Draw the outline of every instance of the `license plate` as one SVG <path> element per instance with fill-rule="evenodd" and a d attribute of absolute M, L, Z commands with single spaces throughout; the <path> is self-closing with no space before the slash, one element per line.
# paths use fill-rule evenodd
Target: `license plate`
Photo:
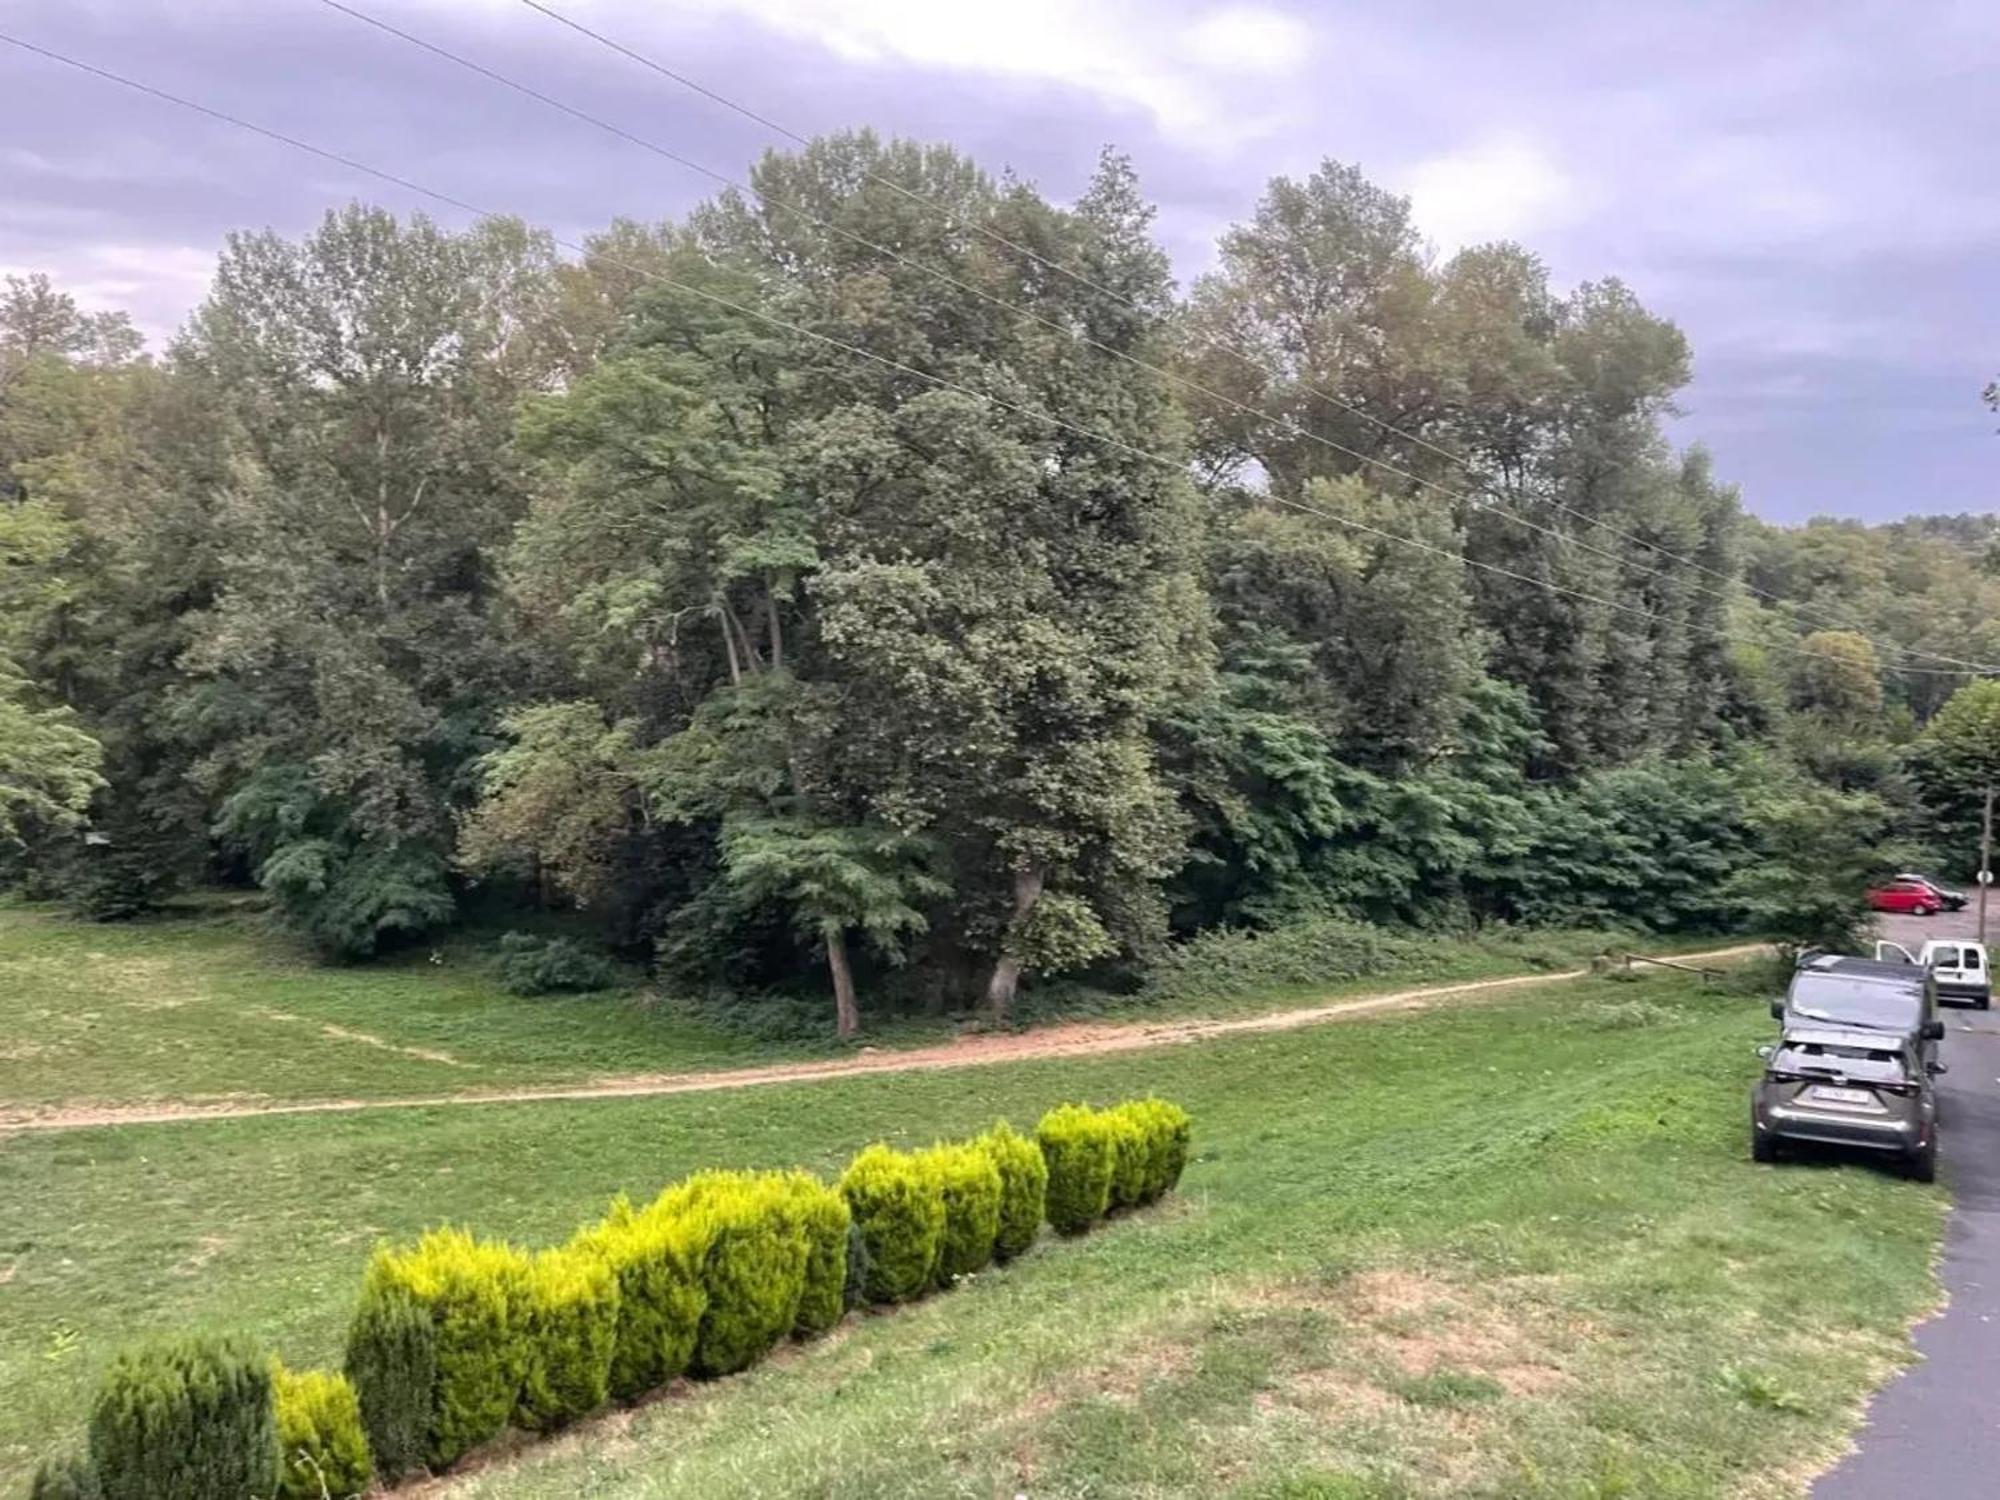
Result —
<path fill-rule="evenodd" d="M 1814 1086 L 1807 1096 L 1816 1103 L 1867 1109 L 1880 1109 L 1880 1105 L 1868 1090 L 1829 1086 Z"/>

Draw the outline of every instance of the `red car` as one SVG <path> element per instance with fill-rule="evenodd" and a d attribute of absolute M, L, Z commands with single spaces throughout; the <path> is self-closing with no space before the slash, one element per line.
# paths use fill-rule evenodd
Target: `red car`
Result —
<path fill-rule="evenodd" d="M 1899 878 L 1867 891 L 1866 896 L 1869 906 L 1879 911 L 1929 916 L 1938 912 L 1944 903 L 1940 893 L 1926 881 Z"/>

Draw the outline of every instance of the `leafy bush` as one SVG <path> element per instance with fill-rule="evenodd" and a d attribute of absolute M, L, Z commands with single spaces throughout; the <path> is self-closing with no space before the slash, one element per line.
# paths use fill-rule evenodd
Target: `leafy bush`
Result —
<path fill-rule="evenodd" d="M 866 1250 L 866 1295 L 871 1302 L 901 1302 L 920 1295 L 929 1287 L 944 1228 L 945 1207 L 938 1179 L 915 1157 L 878 1143 L 863 1150 L 849 1165 L 838 1186 L 861 1230 Z"/>
<path fill-rule="evenodd" d="M 271 1494 L 277 1483 L 279 1455 L 269 1358 L 235 1339 L 187 1337 L 132 1348 L 115 1356 L 103 1379 L 89 1418 L 89 1457 L 105 1500 L 210 1500 L 222 1496 L 262 1497 Z"/>
<path fill-rule="evenodd" d="M 31 1484 L 30 1500 L 98 1500 L 101 1495 L 95 1472 L 86 1460 L 73 1455 L 45 1460 L 38 1466 Z"/>
<path fill-rule="evenodd" d="M 710 1244 L 702 1269 L 708 1301 L 697 1334 L 692 1369 L 704 1377 L 733 1373 L 753 1363 L 790 1332 L 796 1322 L 804 1290 L 808 1242 L 791 1201 L 792 1191 L 780 1174 L 706 1172 L 666 1191 L 653 1211 L 693 1213 L 706 1221 Z"/>
<path fill-rule="evenodd" d="M 850 1211 L 847 1234 L 847 1246 L 842 1293 L 843 1312 L 850 1311 L 866 1302 L 869 1270 L 869 1258 L 866 1239 L 858 1221 L 853 1218 Z"/>
<path fill-rule="evenodd" d="M 367 1493 L 374 1475 L 357 1392 L 345 1375 L 324 1371 L 293 1372 L 273 1361 L 273 1375 L 281 1464 L 277 1494 L 281 1500 L 347 1500 Z"/>
<path fill-rule="evenodd" d="M 1149 1162 L 1152 1149 L 1153 1133 L 1148 1123 L 1136 1115 L 1128 1105 L 1099 1113 L 1111 1138 L 1113 1160 L 1109 1205 L 1113 1209 L 1134 1207 L 1141 1201 L 1149 1178 Z"/>
<path fill-rule="evenodd" d="M 938 1144 L 922 1154 L 921 1162 L 936 1180 L 944 1208 L 944 1221 L 932 1278 L 934 1285 L 949 1286 L 955 1279 L 976 1273 L 991 1262 L 998 1230 L 1003 1184 L 991 1156 L 974 1144 Z"/>
<path fill-rule="evenodd" d="M 1040 1229 L 1044 1217 L 1048 1179 L 1048 1167 L 1036 1143 L 1023 1137 L 1002 1119 L 974 1142 L 993 1162 L 1001 1182 L 1001 1198 L 994 1253 L 1002 1261 L 1018 1256 L 1031 1246 Z"/>
<path fill-rule="evenodd" d="M 520 1324 L 529 1260 L 521 1251 L 501 1243 L 478 1241 L 462 1230 L 433 1230 L 408 1250 L 379 1249 L 369 1265 L 363 1285 L 399 1287 L 428 1312 L 435 1330 L 435 1373 L 427 1460 L 434 1469 L 446 1467 L 469 1450 L 501 1434 L 512 1414 L 525 1370 L 525 1347 Z"/>
<path fill-rule="evenodd" d="M 1150 1203 L 1177 1186 L 1187 1162 L 1191 1144 L 1191 1118 L 1183 1108 L 1165 1100 L 1147 1097 L 1121 1107 L 1139 1122 L 1148 1135 L 1149 1145 L 1146 1178 L 1140 1201 Z"/>
<path fill-rule="evenodd" d="M 804 1283 L 793 1332 L 806 1336 L 821 1333 L 836 1325 L 846 1309 L 845 1290 L 848 1274 L 847 1258 L 853 1221 L 850 1208 L 841 1194 L 805 1172 L 785 1173 L 781 1179 L 790 1196 L 790 1208 L 807 1243 Z"/>
<path fill-rule="evenodd" d="M 508 932 L 499 939 L 498 975 L 504 988 L 517 995 L 526 996 L 594 991 L 609 988 L 616 980 L 616 971 L 610 960 L 567 938 L 544 939 L 523 932 Z"/>
<path fill-rule="evenodd" d="M 1108 1211 L 1116 1159 L 1113 1129 L 1107 1119 L 1096 1111 L 1080 1105 L 1062 1105 L 1048 1112 L 1037 1125 L 1036 1138 L 1048 1170 L 1046 1210 L 1049 1223 L 1062 1235 L 1081 1234 Z"/>
<path fill-rule="evenodd" d="M 515 1412 L 516 1424 L 531 1431 L 550 1432 L 595 1410 L 607 1400 L 619 1315 L 619 1281 L 602 1258 L 587 1252 L 564 1249 L 543 1252 L 533 1258 L 523 1284 L 521 1328 L 526 1360 Z"/>
<path fill-rule="evenodd" d="M 430 1312 L 402 1287 L 367 1278 L 348 1334 L 344 1364 L 346 1376 L 355 1388 L 375 1470 L 390 1483 L 424 1464 L 429 1452 L 436 1384 L 436 1335 Z"/>
<path fill-rule="evenodd" d="M 618 1281 L 619 1301 L 609 1379 L 609 1393 L 621 1400 L 634 1400 L 685 1372 L 691 1363 L 708 1296 L 702 1273 L 710 1238 L 706 1221 L 698 1216 L 657 1209 L 638 1213 L 623 1196 L 614 1201 L 607 1219 L 578 1233 L 571 1248 L 599 1257 Z"/>

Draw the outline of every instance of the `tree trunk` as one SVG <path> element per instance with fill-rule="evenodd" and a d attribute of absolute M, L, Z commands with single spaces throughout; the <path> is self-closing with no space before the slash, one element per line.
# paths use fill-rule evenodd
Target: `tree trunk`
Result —
<path fill-rule="evenodd" d="M 853 1038 L 859 1031 L 858 1009 L 843 927 L 829 923 L 824 928 L 825 947 L 835 998 L 837 1036 L 842 1039 Z"/>
<path fill-rule="evenodd" d="M 986 1000 L 991 1020 L 1003 1025 L 1008 1019 L 1023 967 L 1022 958 L 1004 949 L 996 963 L 987 987 Z M 1007 931 L 1007 941 L 1011 943 L 1041 897 L 1046 879 L 1046 869 L 1040 866 L 1031 866 L 1016 871 L 1014 879 L 1014 905 Z"/>

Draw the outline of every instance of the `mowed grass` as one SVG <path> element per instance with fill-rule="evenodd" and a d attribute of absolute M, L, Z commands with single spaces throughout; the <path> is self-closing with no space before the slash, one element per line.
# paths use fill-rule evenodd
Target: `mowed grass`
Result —
<path fill-rule="evenodd" d="M 537 1245 L 562 1238 L 620 1188 L 643 1194 L 697 1166 L 801 1164 L 829 1174 L 869 1139 L 922 1142 L 1008 1116 L 1026 1125 L 1053 1102 L 1160 1091 L 1194 1111 L 1197 1153 L 1178 1196 L 1075 1242 L 1046 1239 L 1016 1265 L 896 1314 L 862 1317 L 743 1376 L 685 1391 L 448 1482 L 443 1493 L 520 1500 L 582 1496 L 1196 1496 L 1277 1497 L 1787 1495 L 1839 1447 L 1864 1395 L 1904 1355 L 1906 1326 L 1930 1304 L 1944 1195 L 1864 1165 L 1754 1168 L 1744 1154 L 1745 1092 L 1770 1023 L 1760 998 L 1663 977 L 1526 990 L 1506 1002 L 1142 1053 L 666 1098 L 499 1105 L 128 1128 L 0 1139 L 0 1486 L 20 1484 L 35 1455 L 76 1439 L 94 1374 L 121 1339 L 193 1324 L 255 1333 L 295 1364 L 334 1361 L 361 1264 L 372 1241 L 449 1220 Z"/>

